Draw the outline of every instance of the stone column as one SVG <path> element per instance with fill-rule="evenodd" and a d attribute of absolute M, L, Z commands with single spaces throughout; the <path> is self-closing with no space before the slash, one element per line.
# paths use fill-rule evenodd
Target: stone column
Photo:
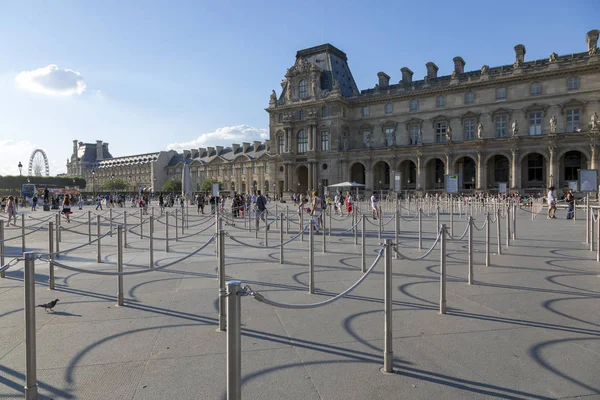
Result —
<path fill-rule="evenodd" d="M 477 176 L 476 178 L 477 184 L 476 188 L 479 190 L 485 190 L 486 188 L 486 181 L 485 177 L 486 171 L 484 170 L 483 159 L 483 154 L 479 151 L 478 150 L 476 154 L 477 172 Z"/>
<path fill-rule="evenodd" d="M 284 151 L 285 153 L 289 153 L 290 149 L 290 128 L 284 128 L 284 133 L 285 131 L 284 138 Z"/>
<path fill-rule="evenodd" d="M 592 169 L 596 169 L 597 162 L 598 148 L 599 147 L 595 144 L 590 144 L 591 155 L 591 159 L 589 161 L 589 168 Z"/>
<path fill-rule="evenodd" d="M 518 159 L 519 153 L 518 149 L 511 149 L 511 171 L 510 169 L 511 175 L 511 184 L 513 189 L 520 189 L 521 185 L 521 170 L 519 162 L 518 164 Z"/>
<path fill-rule="evenodd" d="M 312 141 L 313 145 L 312 150 L 316 152 L 318 148 L 317 139 L 317 126 L 315 125 L 313 125 L 313 132 L 312 137 L 313 137 Z"/>
<path fill-rule="evenodd" d="M 369 191 L 374 189 L 373 188 L 373 171 L 372 164 L 370 160 L 367 160 L 365 163 L 365 190 Z"/>
<path fill-rule="evenodd" d="M 556 156 L 556 146 L 548 146 L 549 154 L 549 164 L 547 180 L 547 186 L 554 185 L 558 186 L 559 180 L 559 171 L 558 160 Z"/>
<path fill-rule="evenodd" d="M 313 137 L 312 133 L 313 129 L 313 125 L 309 125 L 307 130 L 308 142 L 308 151 L 312 151 L 313 149 Z"/>
<path fill-rule="evenodd" d="M 445 155 L 445 174 L 448 175 L 453 173 L 454 169 L 452 163 L 452 154 L 448 152 L 446 152 Z"/>
<path fill-rule="evenodd" d="M 312 162 L 309 162 L 308 165 L 308 170 L 307 189 L 309 191 L 311 191 L 313 187 L 313 180 L 312 182 L 313 174 L 313 166 Z"/>
<path fill-rule="evenodd" d="M 395 173 L 396 171 L 394 169 L 390 168 L 389 175 L 390 186 L 389 189 L 391 191 L 395 191 Z M 394 162 L 395 164 L 395 159 Z"/>
<path fill-rule="evenodd" d="M 426 186 L 425 184 L 426 174 L 424 170 L 423 160 L 421 155 L 417 155 L 416 160 L 417 158 L 416 170 L 417 168 L 416 185 L 416 189 L 419 190 L 424 190 Z"/>

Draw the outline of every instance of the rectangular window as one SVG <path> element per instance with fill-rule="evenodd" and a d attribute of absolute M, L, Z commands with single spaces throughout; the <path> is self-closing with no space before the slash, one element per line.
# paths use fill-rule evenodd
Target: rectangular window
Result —
<path fill-rule="evenodd" d="M 530 89 L 530 94 L 533 96 L 539 96 L 541 93 L 541 84 L 539 83 L 532 83 Z"/>
<path fill-rule="evenodd" d="M 566 111 L 566 128 L 567 132 L 575 132 L 579 131 L 580 123 L 580 121 L 581 109 L 577 108 L 578 109 L 570 109 Z"/>
<path fill-rule="evenodd" d="M 327 131 L 321 131 L 321 151 L 325 152 L 329 151 L 329 132 Z"/>
<path fill-rule="evenodd" d="M 298 144 L 297 148 L 298 150 L 298 154 L 304 154 L 307 152 L 308 146 L 308 135 L 306 130 L 302 129 L 298 134 Z"/>
<path fill-rule="evenodd" d="M 390 103 L 389 103 L 385 105 L 385 114 L 391 114 L 393 111 L 393 105 Z"/>
<path fill-rule="evenodd" d="M 442 95 L 441 95 L 437 97 L 436 104 L 437 108 L 443 108 L 445 104 L 445 97 Z"/>
<path fill-rule="evenodd" d="M 476 127 L 476 123 L 475 119 L 469 119 L 464 121 L 464 140 L 473 140 L 475 139 Z"/>
<path fill-rule="evenodd" d="M 418 111 L 418 100 L 414 99 L 410 101 L 409 106 L 409 110 L 412 111 Z"/>
<path fill-rule="evenodd" d="M 386 128 L 385 130 L 385 134 L 386 144 L 389 146 L 395 145 L 396 142 L 395 137 L 395 133 L 393 128 Z"/>
<path fill-rule="evenodd" d="M 305 114 L 304 110 L 300 110 L 299 113 L 299 118 L 300 120 L 304 120 L 305 118 Z"/>
<path fill-rule="evenodd" d="M 541 135 L 542 133 L 542 113 L 543 112 L 539 111 L 537 112 L 533 112 L 529 114 L 529 134 L 532 135 Z"/>
<path fill-rule="evenodd" d="M 506 88 L 497 88 L 496 91 L 496 100 L 502 100 L 506 99 Z"/>
<path fill-rule="evenodd" d="M 579 77 L 572 77 L 568 79 L 568 91 L 572 91 L 580 89 L 579 88 Z"/>
<path fill-rule="evenodd" d="M 283 134 L 282 136 L 281 134 L 278 138 L 279 153 L 282 154 L 283 154 L 285 150 L 284 151 L 285 142 Z"/>
<path fill-rule="evenodd" d="M 436 143 L 445 143 L 446 141 L 446 122 L 440 122 L 435 124 Z"/>
<path fill-rule="evenodd" d="M 364 117 L 368 117 L 370 111 L 368 106 L 366 106 L 362 108 L 362 116 Z"/>
<path fill-rule="evenodd" d="M 543 181 L 543 160 L 541 154 L 532 154 L 528 156 L 528 181 Z"/>
<path fill-rule="evenodd" d="M 474 93 L 470 91 L 466 93 L 465 98 L 465 104 L 470 104 L 474 103 Z"/>
<path fill-rule="evenodd" d="M 278 118 L 279 122 L 283 122 L 283 113 L 279 113 Z"/>
<path fill-rule="evenodd" d="M 257 168 L 256 164 L 253 164 L 252 168 L 253 172 L 253 174 L 257 174 Z"/>
<path fill-rule="evenodd" d="M 507 136 L 508 118 L 508 116 L 497 116 L 495 119 L 496 137 L 499 138 L 503 138 Z"/>
<path fill-rule="evenodd" d="M 242 175 L 245 175 L 246 173 L 246 165 L 244 164 L 242 164 Z"/>
<path fill-rule="evenodd" d="M 409 137 L 410 143 L 411 145 L 415 145 L 419 143 L 419 127 L 416 125 L 411 125 L 409 128 Z"/>
<path fill-rule="evenodd" d="M 322 107 L 321 112 L 321 114 L 323 118 L 328 117 L 328 108 L 326 107 Z"/>
<path fill-rule="evenodd" d="M 235 168 L 233 163 L 231 166 L 231 174 L 232 176 L 235 175 Z"/>

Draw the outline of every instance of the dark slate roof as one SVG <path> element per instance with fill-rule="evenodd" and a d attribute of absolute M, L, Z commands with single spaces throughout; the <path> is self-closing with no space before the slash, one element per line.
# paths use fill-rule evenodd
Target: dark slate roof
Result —
<path fill-rule="evenodd" d="M 78 149 L 78 157 L 82 161 L 91 163 L 96 162 L 96 143 L 86 143 L 79 146 Z M 107 148 L 103 146 L 103 159 L 109 159 L 114 157 L 110 153 Z"/>

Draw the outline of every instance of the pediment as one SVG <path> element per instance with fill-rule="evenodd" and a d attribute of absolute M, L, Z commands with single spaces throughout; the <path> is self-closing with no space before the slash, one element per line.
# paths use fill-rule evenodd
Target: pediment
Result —
<path fill-rule="evenodd" d="M 522 109 L 524 113 L 529 113 L 530 111 L 539 110 L 543 110 L 544 114 L 545 117 L 547 112 L 549 105 L 537 103 L 533 103 L 533 104 L 527 106 Z"/>
<path fill-rule="evenodd" d="M 404 122 L 405 125 L 408 129 L 408 126 L 413 125 L 417 125 L 420 127 L 421 127 L 423 120 L 419 118 L 413 117 Z"/>
<path fill-rule="evenodd" d="M 471 111 L 468 111 L 460 116 L 461 121 L 462 120 L 469 119 L 475 119 L 478 121 L 480 117 L 480 114 L 475 113 Z"/>
<path fill-rule="evenodd" d="M 391 128 L 395 129 L 398 123 L 399 122 L 391 120 L 387 120 L 382 123 L 379 125 L 383 128 Z"/>
<path fill-rule="evenodd" d="M 432 122 L 435 121 L 448 121 L 451 119 L 445 115 L 440 114 L 440 115 L 435 116 L 430 119 Z"/>
<path fill-rule="evenodd" d="M 506 114 L 510 116 L 509 117 L 511 116 L 514 110 L 502 107 L 494 110 L 489 114 L 493 117 L 494 117 L 497 115 L 502 115 Z"/>
<path fill-rule="evenodd" d="M 587 102 L 578 100 L 574 98 L 572 98 L 560 104 L 558 104 L 562 114 L 564 113 L 565 109 L 570 108 L 579 107 L 584 108 Z"/>
<path fill-rule="evenodd" d="M 373 129 L 373 125 L 369 124 L 361 124 L 363 125 L 359 126 L 359 129 L 362 133 L 362 131 L 371 130 Z"/>

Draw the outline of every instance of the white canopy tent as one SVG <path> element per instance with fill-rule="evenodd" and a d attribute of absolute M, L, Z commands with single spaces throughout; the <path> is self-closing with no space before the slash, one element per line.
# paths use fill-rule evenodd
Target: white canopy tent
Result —
<path fill-rule="evenodd" d="M 364 188 L 366 185 L 355 182 L 351 182 L 347 181 L 346 182 L 336 183 L 338 184 L 328 185 L 327 187 L 328 191 L 330 188 L 355 188 L 356 193 L 356 197 L 358 197 L 358 189 L 360 188 Z"/>

